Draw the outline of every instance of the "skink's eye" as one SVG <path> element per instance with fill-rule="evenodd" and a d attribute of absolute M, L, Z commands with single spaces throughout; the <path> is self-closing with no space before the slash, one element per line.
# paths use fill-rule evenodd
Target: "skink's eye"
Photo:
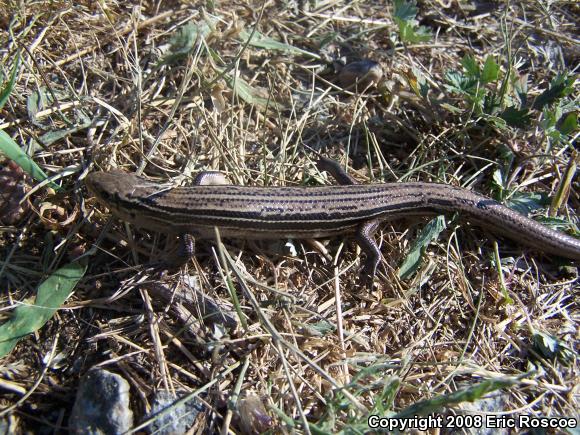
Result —
<path fill-rule="evenodd" d="M 118 202 L 120 198 L 118 192 L 116 192 L 112 193 L 106 190 L 101 190 L 100 193 L 101 198 L 106 201 L 111 201 Z"/>

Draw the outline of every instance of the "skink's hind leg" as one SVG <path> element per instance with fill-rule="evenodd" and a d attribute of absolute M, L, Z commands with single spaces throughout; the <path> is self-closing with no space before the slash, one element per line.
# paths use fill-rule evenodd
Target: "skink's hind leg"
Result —
<path fill-rule="evenodd" d="M 357 242 L 366 255 L 366 261 L 362 271 L 362 276 L 363 284 L 371 287 L 381 258 L 381 252 L 374 238 L 374 235 L 379 225 L 380 221 L 378 220 L 372 220 L 364 223 L 357 229 L 356 236 Z"/>
<path fill-rule="evenodd" d="M 358 184 L 358 182 L 343 169 L 337 161 L 323 157 L 321 157 L 317 163 L 317 168 L 321 171 L 327 171 L 332 177 L 336 179 L 339 184 L 343 185 L 347 185 Z"/>
<path fill-rule="evenodd" d="M 189 233 L 182 233 L 177 241 L 177 248 L 175 248 L 175 243 L 174 239 L 172 240 L 173 246 L 173 250 L 169 252 L 168 256 L 164 262 L 168 266 L 171 268 L 179 268 L 185 265 L 191 258 L 195 253 L 195 239 L 193 235 Z"/>
<path fill-rule="evenodd" d="M 374 238 L 374 235 L 379 225 L 380 220 L 371 220 L 364 223 L 357 229 L 356 236 L 356 241 L 366 255 L 366 261 L 361 272 L 362 276 L 362 284 L 371 287 L 381 258 L 381 253 Z M 326 171 L 337 180 L 340 185 L 347 185 L 358 184 L 358 182 L 343 169 L 338 162 L 324 157 L 321 157 L 317 164 L 318 169 L 322 171 Z"/>

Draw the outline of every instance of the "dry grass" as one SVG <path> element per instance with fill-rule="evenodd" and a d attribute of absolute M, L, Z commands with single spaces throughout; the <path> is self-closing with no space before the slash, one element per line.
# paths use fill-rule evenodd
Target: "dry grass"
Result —
<path fill-rule="evenodd" d="M 511 241 L 499 241 L 502 268 L 495 267 L 493 242 L 488 233 L 455 218 L 428 249 L 416 274 L 403 281 L 396 273 L 425 221 L 408 220 L 384 224 L 377 236 L 383 253 L 380 276 L 371 292 L 358 285 L 360 254 L 352 242 L 338 238 L 321 247 L 304 241 L 261 243 L 226 241 L 223 253 L 211 242 L 198 242 L 196 257 L 177 273 L 163 273 L 148 266 L 165 255 L 163 236 L 131 228 L 113 219 L 107 227 L 108 212 L 87 195 L 81 181 L 89 171 L 120 168 L 159 180 L 182 180 L 203 169 L 222 170 L 233 183 L 255 186 L 330 183 L 314 167 L 314 149 L 347 163 L 360 181 L 424 180 L 464 185 L 489 195 L 498 194 L 493 171 L 504 170 L 508 198 L 513 191 L 555 193 L 574 155 L 571 141 L 554 141 L 536 122 L 526 129 L 502 128 L 470 111 L 464 99 L 446 90 L 446 71 L 461 71 L 462 56 L 469 53 L 481 64 L 491 54 L 505 71 L 527 76 L 530 99 L 544 91 L 558 72 L 569 71 L 579 62 L 576 18 L 580 9 L 572 2 L 521 1 L 484 3 L 426 0 L 419 4 L 419 19 L 433 31 L 428 42 L 401 44 L 391 12 L 379 2 L 306 2 L 308 13 L 282 7 L 282 2 L 97 2 L 0 2 L 0 45 L 3 74 L 8 77 L 19 51 L 22 63 L 11 98 L 0 114 L 2 127 L 19 145 L 35 147 L 34 160 L 50 175 L 59 175 L 65 191 L 55 194 L 41 188 L 29 196 L 34 207 L 19 222 L 2 227 L 2 318 L 6 321 L 17 302 L 33 296 L 37 285 L 57 268 L 88 251 L 88 271 L 60 311 L 38 332 L 25 338 L 1 361 L 2 409 L 9 409 L 22 430 L 44 425 L 63 432 L 81 375 L 96 364 L 121 374 L 131 383 L 133 411 L 140 417 L 148 412 L 152 393 L 160 389 L 191 393 L 218 379 L 202 396 L 208 405 L 196 430 L 244 432 L 238 416 L 270 414 L 273 432 L 287 431 L 307 420 L 332 432 L 365 422 L 370 409 L 400 411 L 415 403 L 490 379 L 525 377 L 503 391 L 503 412 L 542 415 L 577 415 L 579 363 L 545 359 L 533 349 L 533 332 L 553 335 L 576 352 L 578 348 L 577 269 L 562 269 L 540 253 L 523 250 Z M 341 92 L 326 61 L 340 56 L 373 58 L 383 65 L 385 83 L 369 94 Z M 165 63 L 170 41 L 187 22 L 208 27 L 186 55 Z M 240 35 L 254 30 L 313 54 L 309 56 L 245 45 Z M 560 216 L 576 222 L 580 190 L 575 182 Z M 244 80 L 259 101 L 252 103 L 231 91 L 227 76 Z M 430 86 L 429 99 L 414 94 L 412 86 L 419 73 Z M 225 318 L 203 321 L 206 306 L 222 309 Z M 231 414 L 226 405 L 237 390 L 246 401 Z M 505 149 L 513 150 L 515 163 L 506 170 Z M 34 114 L 33 96 L 40 94 L 46 99 Z M 56 207 L 40 218 L 41 203 Z M 49 132 L 64 132 L 54 142 Z"/>

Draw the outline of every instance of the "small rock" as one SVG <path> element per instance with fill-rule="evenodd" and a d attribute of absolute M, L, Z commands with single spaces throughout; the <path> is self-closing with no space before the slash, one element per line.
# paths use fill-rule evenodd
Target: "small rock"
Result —
<path fill-rule="evenodd" d="M 465 402 L 460 405 L 460 409 L 456 409 L 456 413 L 461 413 L 465 415 L 478 416 L 482 418 L 483 424 L 479 427 L 472 427 L 459 430 L 446 432 L 449 433 L 464 433 L 472 435 L 509 435 L 510 430 L 506 428 L 488 427 L 486 423 L 486 415 L 499 416 L 505 411 L 506 401 L 506 396 L 500 393 L 495 395 L 480 399 L 474 402 Z"/>
<path fill-rule="evenodd" d="M 129 383 L 120 376 L 102 369 L 92 369 L 85 375 L 78 390 L 75 402 L 69 422 L 69 429 L 72 434 L 94 435 L 107 434 L 118 434 L 126 432 L 133 427 L 133 415 L 129 405 Z"/>
<path fill-rule="evenodd" d="M 186 433 L 193 425 L 199 413 L 203 411 L 204 406 L 196 396 L 183 403 L 175 404 L 181 397 L 175 397 L 170 391 L 162 390 L 157 392 L 152 401 L 152 408 L 150 413 L 145 419 L 157 418 L 144 429 L 149 433 L 160 435 L 165 435 L 181 433 Z M 182 397 L 189 393 L 181 393 Z"/>
<path fill-rule="evenodd" d="M 248 435 L 256 435 L 264 433 L 272 428 L 273 421 L 271 417 L 269 416 L 261 398 L 250 391 L 239 399 L 236 408 L 236 414 L 240 428 L 243 434 Z"/>
<path fill-rule="evenodd" d="M 338 74 L 339 81 L 342 87 L 349 90 L 353 90 L 355 87 L 359 92 L 378 84 L 383 76 L 383 71 L 380 64 L 375 61 L 366 59 L 366 60 L 355 61 L 343 66 Z"/>

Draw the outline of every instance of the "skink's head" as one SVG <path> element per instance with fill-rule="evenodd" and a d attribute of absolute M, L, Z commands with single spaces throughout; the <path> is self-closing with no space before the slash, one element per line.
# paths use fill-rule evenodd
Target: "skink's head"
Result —
<path fill-rule="evenodd" d="M 172 226 L 162 219 L 158 221 L 154 207 L 156 200 L 163 197 L 165 191 L 160 189 L 158 184 L 147 180 L 134 174 L 128 173 L 118 170 L 108 172 L 97 172 L 89 174 L 85 180 L 85 184 L 90 192 L 115 215 L 125 221 L 130 222 L 138 226 L 157 231 L 166 232 L 172 231 Z"/>
<path fill-rule="evenodd" d="M 114 170 L 109 172 L 96 172 L 89 174 L 85 180 L 85 184 L 90 192 L 102 203 L 109 207 L 113 204 L 118 204 L 130 200 L 135 188 L 142 179 L 135 175 L 118 170 Z"/>
<path fill-rule="evenodd" d="M 89 174 L 85 180 L 85 184 L 90 192 L 115 215 L 123 220 L 137 224 L 140 224 L 143 213 L 142 207 L 139 201 L 140 198 L 147 197 L 148 193 L 156 191 L 155 184 L 148 181 L 134 174 L 128 173 L 118 170 L 107 172 L 96 172 Z"/>

